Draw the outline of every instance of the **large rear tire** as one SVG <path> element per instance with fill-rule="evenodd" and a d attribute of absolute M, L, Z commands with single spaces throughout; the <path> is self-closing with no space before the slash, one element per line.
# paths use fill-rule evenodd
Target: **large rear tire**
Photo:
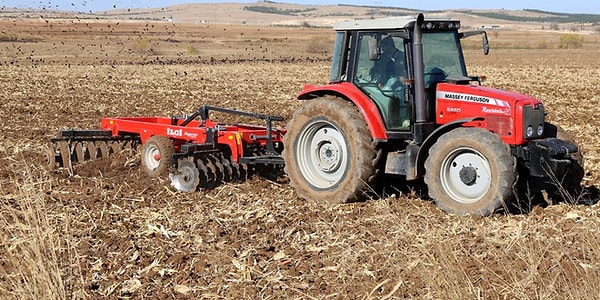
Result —
<path fill-rule="evenodd" d="M 294 114 L 287 127 L 287 132 L 284 138 L 285 149 L 282 154 L 286 163 L 285 170 L 293 187 L 301 198 L 335 204 L 353 202 L 363 200 L 374 184 L 379 153 L 367 125 L 357 108 L 352 103 L 337 97 L 326 96 L 305 102 Z"/>
<path fill-rule="evenodd" d="M 429 195 L 442 210 L 452 214 L 485 216 L 493 213 L 501 207 L 508 207 L 509 203 L 514 197 L 512 188 L 516 178 L 516 162 L 510 151 L 509 146 L 503 142 L 498 136 L 484 129 L 472 128 L 457 128 L 441 136 L 435 144 L 429 149 L 429 155 L 425 163 L 426 173 L 424 179 L 428 187 Z"/>
<path fill-rule="evenodd" d="M 143 144 L 141 156 L 141 163 L 143 171 L 150 177 L 166 176 L 171 169 L 171 161 L 174 150 L 173 142 L 166 136 L 152 136 Z"/>

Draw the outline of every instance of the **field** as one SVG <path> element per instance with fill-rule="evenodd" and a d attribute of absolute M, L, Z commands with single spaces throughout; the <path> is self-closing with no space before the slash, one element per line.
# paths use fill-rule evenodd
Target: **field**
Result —
<path fill-rule="evenodd" d="M 330 206 L 301 200 L 287 184 L 258 178 L 195 193 L 180 193 L 170 189 L 168 179 L 150 179 L 139 171 L 139 157 L 116 156 L 71 175 L 64 172 L 49 172 L 44 168 L 48 140 L 61 128 L 97 128 L 101 116 L 182 115 L 208 104 L 290 117 L 300 103 L 294 97 L 304 84 L 326 84 L 329 74 L 328 52 L 332 39 L 331 29 L 229 25 L 186 25 L 161 22 L 50 20 L 0 20 L 0 48 L 0 129 L 0 299 L 174 299 L 382 299 L 405 298 L 440 299 L 581 299 L 599 296 L 600 275 L 598 187 L 600 183 L 600 86 L 600 35 L 580 32 L 585 42 L 581 49 L 559 49 L 559 40 L 564 31 L 491 31 L 492 54 L 484 56 L 470 40 L 466 52 L 470 73 L 489 77 L 483 84 L 533 95 L 545 102 L 549 120 L 574 133 L 586 157 L 584 191 L 570 202 L 529 208 L 529 214 L 499 214 L 484 218 L 446 215 L 424 196 L 415 192 L 391 190 L 387 198 L 348 205 Z"/>

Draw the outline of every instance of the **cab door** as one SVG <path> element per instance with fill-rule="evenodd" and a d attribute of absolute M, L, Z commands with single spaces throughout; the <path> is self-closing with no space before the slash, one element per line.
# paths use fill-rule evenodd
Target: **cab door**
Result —
<path fill-rule="evenodd" d="M 356 38 L 356 50 L 352 73 L 352 83 L 360 89 L 371 99 L 376 103 L 388 131 L 411 131 L 411 111 L 408 97 L 406 97 L 407 91 L 406 81 L 408 72 L 406 54 L 408 43 L 399 34 L 378 32 L 358 32 Z M 373 51 L 377 51 L 374 56 Z"/>

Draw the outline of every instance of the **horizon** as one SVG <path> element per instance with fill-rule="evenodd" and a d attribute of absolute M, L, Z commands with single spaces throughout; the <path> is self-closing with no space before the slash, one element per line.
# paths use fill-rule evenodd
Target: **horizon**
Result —
<path fill-rule="evenodd" d="M 415 7 L 404 5 L 398 5 L 392 0 L 349 0 L 341 2 L 334 0 L 323 0 L 316 4 L 310 2 L 314 0 L 296 0 L 294 1 L 271 1 L 275 3 L 319 6 L 334 5 L 348 5 L 404 8 L 414 10 L 432 11 L 439 10 L 475 9 L 538 10 L 555 13 L 584 14 L 600 14 L 600 4 L 579 0 L 574 0 L 567 2 L 540 2 L 533 0 L 515 0 L 503 1 L 501 8 L 487 2 L 471 1 L 455 1 L 450 4 L 446 1 L 436 0 L 418 3 Z M 117 9 L 146 9 L 159 8 L 182 4 L 188 4 L 201 3 L 205 4 L 214 3 L 262 3 L 258 1 L 241 0 L 237 1 L 220 1 L 164 0 L 115 0 L 109 1 L 77 0 L 73 1 L 65 0 L 55 0 L 37 1 L 33 3 L 29 3 L 18 0 L 1 0 L 2 11 L 7 7 L 30 9 L 43 9 L 87 13 L 94 13 Z"/>

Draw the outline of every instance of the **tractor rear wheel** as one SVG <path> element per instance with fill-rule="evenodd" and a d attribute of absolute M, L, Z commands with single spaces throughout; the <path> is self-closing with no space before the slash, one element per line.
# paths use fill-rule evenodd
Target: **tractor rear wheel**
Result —
<path fill-rule="evenodd" d="M 283 152 L 285 163 L 285 171 L 289 177 L 290 183 L 301 198 L 334 204 L 353 202 L 363 200 L 375 180 L 377 160 L 380 156 L 367 125 L 359 111 L 352 103 L 337 97 L 326 96 L 305 102 L 294 114 L 288 126 L 284 141 L 286 147 Z"/>
<path fill-rule="evenodd" d="M 143 171 L 150 177 L 166 176 L 171 168 L 171 161 L 174 150 L 173 142 L 166 136 L 152 136 L 143 144 L 141 156 L 141 163 Z"/>
<path fill-rule="evenodd" d="M 483 216 L 491 214 L 501 207 L 507 207 L 509 203 L 514 197 L 512 187 L 516 179 L 516 163 L 509 147 L 496 135 L 484 129 L 472 128 L 457 128 L 441 136 L 435 144 L 429 149 L 429 155 L 425 163 L 426 172 L 424 180 L 428 187 L 429 195 L 441 209 L 449 213 L 462 215 L 466 214 Z"/>

